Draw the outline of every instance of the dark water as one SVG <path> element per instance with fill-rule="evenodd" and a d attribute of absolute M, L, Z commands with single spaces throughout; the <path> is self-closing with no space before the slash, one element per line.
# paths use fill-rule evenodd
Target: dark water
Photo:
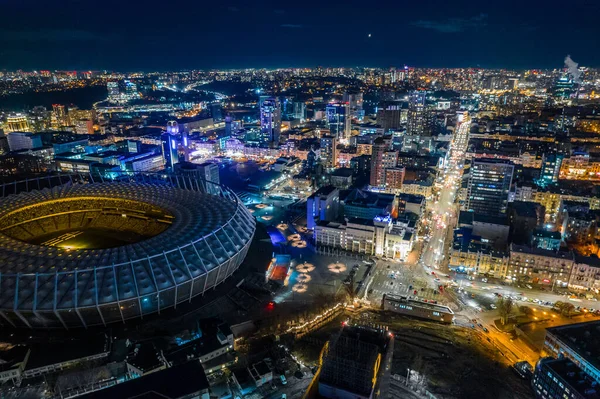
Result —
<path fill-rule="evenodd" d="M 32 92 L 20 94 L 16 94 L 3 97 L 0 97 L 0 109 L 15 111 L 19 111 L 29 109 L 40 105 L 50 109 L 53 104 L 61 104 L 68 105 L 73 104 L 82 109 L 91 109 L 93 104 L 98 101 L 105 99 L 107 96 L 107 90 L 105 86 L 91 86 L 93 87 L 78 88 L 61 91 L 36 93 Z"/>

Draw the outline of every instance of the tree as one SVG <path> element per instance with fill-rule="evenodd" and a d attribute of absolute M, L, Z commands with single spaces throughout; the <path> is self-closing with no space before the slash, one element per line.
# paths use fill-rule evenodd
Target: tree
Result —
<path fill-rule="evenodd" d="M 569 303 L 564 303 L 563 308 L 562 306 L 562 311 L 561 313 L 565 316 L 570 317 L 573 312 L 575 308 L 575 307 L 573 304 Z"/>
<path fill-rule="evenodd" d="M 519 309 L 519 311 L 523 314 L 527 316 L 531 316 L 533 314 L 533 310 L 528 306 L 520 306 Z"/>
<path fill-rule="evenodd" d="M 574 311 L 575 307 L 572 303 L 566 302 L 558 301 L 553 305 L 553 309 L 554 308 L 563 315 L 566 316 L 570 316 L 573 311 Z"/>
<path fill-rule="evenodd" d="M 499 315 L 501 318 L 501 322 L 504 326 L 508 320 L 512 312 L 514 306 L 513 299 L 505 297 L 501 297 L 497 299 L 496 303 L 498 310 Z"/>

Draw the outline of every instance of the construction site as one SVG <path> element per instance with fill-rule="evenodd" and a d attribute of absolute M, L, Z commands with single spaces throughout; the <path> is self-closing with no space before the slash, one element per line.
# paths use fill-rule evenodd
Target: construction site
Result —
<path fill-rule="evenodd" d="M 382 397 L 391 398 L 407 398 L 432 397 L 440 399 L 465 398 L 488 398 L 509 399 L 532 398 L 531 390 L 527 382 L 512 370 L 510 362 L 488 341 L 485 334 L 471 328 L 417 320 L 400 315 L 381 311 L 363 311 L 339 316 L 319 329 L 304 336 L 294 344 L 294 353 L 306 363 L 317 365 L 324 346 L 334 336 L 339 333 L 345 323 L 366 326 L 389 331 L 394 336 L 390 364 L 389 376 L 381 389 Z M 328 368 L 322 367 L 325 372 L 325 381 L 331 381 Z M 353 349 L 347 349 L 347 354 L 362 350 L 355 345 Z M 356 359 L 354 355 L 349 356 Z"/>

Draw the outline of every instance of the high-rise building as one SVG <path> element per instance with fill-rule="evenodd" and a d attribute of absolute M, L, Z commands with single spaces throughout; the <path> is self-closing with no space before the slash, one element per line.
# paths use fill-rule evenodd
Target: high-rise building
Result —
<path fill-rule="evenodd" d="M 225 136 L 227 137 L 231 137 L 233 132 L 233 128 L 232 124 L 233 122 L 233 117 L 230 115 L 226 115 L 224 121 L 225 119 Z"/>
<path fill-rule="evenodd" d="M 223 120 L 223 112 L 222 105 L 219 103 L 211 103 L 210 106 L 210 112 L 213 119 L 213 122 L 217 123 L 218 122 L 222 122 Z"/>
<path fill-rule="evenodd" d="M 179 163 L 178 147 L 178 143 L 177 136 L 179 133 L 179 124 L 175 121 L 169 121 L 167 125 L 167 131 L 161 135 L 162 146 L 163 150 L 163 154 L 165 161 L 165 167 L 172 170 L 175 164 Z"/>
<path fill-rule="evenodd" d="M 371 166 L 370 185 L 374 187 L 380 187 L 384 185 L 385 179 L 385 169 L 383 165 L 384 156 L 389 147 L 388 146 L 383 138 L 379 136 L 374 142 L 372 147 L 371 162 Z"/>
<path fill-rule="evenodd" d="M 384 132 L 400 128 L 402 120 L 402 104 L 397 101 L 387 101 L 382 103 L 381 103 L 377 110 L 376 118 L 377 124 L 381 126 Z"/>
<path fill-rule="evenodd" d="M 349 103 L 349 109 L 351 117 L 360 120 L 364 119 L 363 100 L 363 93 L 359 92 L 346 92 L 343 97 L 343 101 Z"/>
<path fill-rule="evenodd" d="M 52 128 L 57 130 L 69 125 L 68 121 L 68 117 L 64 105 L 58 104 L 53 104 L 53 108 L 51 116 L 51 124 Z"/>
<path fill-rule="evenodd" d="M 6 129 L 8 132 L 25 132 L 30 131 L 29 123 L 27 117 L 23 114 L 18 113 L 7 116 L 7 120 Z"/>
<path fill-rule="evenodd" d="M 327 105 L 326 110 L 327 123 L 331 133 L 335 137 L 340 140 L 346 140 L 350 138 L 351 128 L 351 121 L 349 113 L 349 104 L 345 102 L 337 102 L 335 103 L 331 103 Z"/>
<path fill-rule="evenodd" d="M 337 163 L 337 147 L 338 141 L 335 136 L 323 136 L 320 140 L 320 150 L 321 158 L 323 159 L 324 167 L 329 168 L 334 168 Z"/>
<path fill-rule="evenodd" d="M 109 100 L 118 100 L 120 95 L 119 85 L 118 82 L 113 81 L 109 81 L 108 83 L 107 81 L 107 86 L 108 96 Z"/>
<path fill-rule="evenodd" d="M 134 99 L 139 97 L 137 86 L 136 84 L 128 80 L 124 80 L 125 88 L 125 96 L 127 100 L 129 100 Z"/>
<path fill-rule="evenodd" d="M 293 107 L 294 111 L 293 114 L 294 118 L 299 119 L 302 121 L 306 119 L 306 104 L 303 102 L 297 101 L 293 103 Z"/>
<path fill-rule="evenodd" d="M 471 166 L 468 184 L 467 205 L 467 209 L 483 215 L 494 216 L 498 216 L 506 214 L 508 202 L 508 196 L 512 181 L 515 166 L 511 163 L 503 160 L 489 159 L 483 159 L 481 160 L 475 160 Z"/>
<path fill-rule="evenodd" d="M 427 91 L 415 91 L 410 94 L 407 121 L 407 134 L 412 135 L 427 136 L 431 136 L 433 124 L 433 116 L 431 110 L 429 110 L 426 101 Z"/>
<path fill-rule="evenodd" d="M 279 100 L 274 97 L 269 97 L 261 100 L 260 110 L 261 132 L 261 137 L 263 142 L 268 144 L 273 147 L 278 147 L 281 130 L 281 109 Z"/>
<path fill-rule="evenodd" d="M 544 154 L 542 158 L 542 165 L 540 173 L 540 178 L 538 182 L 539 185 L 544 186 L 556 183 L 558 180 L 559 174 L 564 156 L 561 154 Z"/>
<path fill-rule="evenodd" d="M 314 229 L 316 225 L 319 221 L 332 221 L 336 219 L 338 215 L 339 199 L 339 191 L 335 186 L 330 185 L 321 188 L 307 198 L 307 228 Z"/>

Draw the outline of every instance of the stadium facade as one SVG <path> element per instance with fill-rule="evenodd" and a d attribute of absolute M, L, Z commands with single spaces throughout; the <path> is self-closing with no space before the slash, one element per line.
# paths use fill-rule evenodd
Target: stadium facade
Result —
<path fill-rule="evenodd" d="M 190 176 L 155 174 L 120 175 L 111 180 L 90 175 L 77 174 L 46 177 L 1 185 L 0 214 L 0 323 L 5 326 L 36 328 L 71 328 L 110 324 L 153 314 L 189 301 L 221 283 L 237 270 L 247 253 L 255 232 L 255 219 L 233 192 L 224 186 Z M 106 237 L 87 247 L 84 238 L 88 232 L 101 232 Z M 104 241 L 113 243 L 104 247 Z"/>

